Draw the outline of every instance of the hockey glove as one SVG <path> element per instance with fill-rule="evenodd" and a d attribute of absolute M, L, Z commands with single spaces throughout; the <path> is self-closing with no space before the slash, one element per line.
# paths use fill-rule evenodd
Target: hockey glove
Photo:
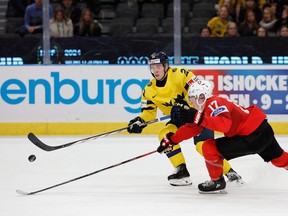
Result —
<path fill-rule="evenodd" d="M 176 113 L 178 113 L 181 108 L 189 109 L 189 105 L 184 100 L 180 103 L 175 100 L 175 103 L 171 110 L 171 120 L 166 124 L 170 123 L 174 124 L 177 128 L 179 128 L 188 122 L 184 121 L 183 120 L 183 119 L 175 117 L 175 116 L 173 118 L 173 115 L 176 115 Z"/>
<path fill-rule="evenodd" d="M 176 98 L 178 99 L 175 99 L 174 105 L 176 106 L 185 107 L 183 106 L 188 106 L 189 108 L 188 102 L 181 98 Z"/>
<path fill-rule="evenodd" d="M 145 129 L 146 125 L 140 125 L 145 122 L 142 118 L 138 117 L 137 117 L 133 119 L 129 122 L 127 130 L 130 133 L 141 133 L 144 127 Z"/>
<path fill-rule="evenodd" d="M 166 134 L 161 141 L 159 147 L 158 146 L 157 151 L 158 153 L 162 153 L 164 152 L 166 154 L 170 153 L 173 149 L 173 145 L 175 145 L 171 139 L 171 137 L 175 134 L 171 132 L 170 132 Z"/>
<path fill-rule="evenodd" d="M 199 126 L 202 123 L 203 119 L 203 114 L 202 112 L 197 110 L 194 108 L 189 108 L 185 106 L 184 107 L 174 106 L 171 111 L 171 117 L 172 121 L 177 122 L 179 122 L 183 124 L 190 123 L 194 123 Z"/>

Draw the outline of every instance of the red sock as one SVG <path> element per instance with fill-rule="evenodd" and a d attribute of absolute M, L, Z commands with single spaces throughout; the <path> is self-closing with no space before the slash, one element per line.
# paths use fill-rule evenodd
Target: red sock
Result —
<path fill-rule="evenodd" d="M 205 161 L 207 169 L 208 169 L 209 175 L 212 180 L 216 180 L 220 178 L 221 175 L 223 175 L 223 159 L 220 159 L 216 161 L 207 161 L 207 160 Z"/>
<path fill-rule="evenodd" d="M 217 180 L 223 173 L 223 159 L 216 146 L 216 143 L 214 139 L 207 139 L 204 143 L 202 147 L 203 155 L 204 156 L 207 169 L 212 180 Z"/>
<path fill-rule="evenodd" d="M 288 153 L 284 151 L 283 151 L 282 155 L 279 157 L 271 160 L 271 162 L 274 166 L 286 169 L 288 170 Z"/>

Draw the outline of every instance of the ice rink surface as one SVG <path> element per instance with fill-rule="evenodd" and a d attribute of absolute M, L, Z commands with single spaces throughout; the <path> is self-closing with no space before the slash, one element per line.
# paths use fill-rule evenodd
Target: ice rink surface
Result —
<path fill-rule="evenodd" d="M 258 155 L 252 155 L 232 160 L 230 162 L 234 169 L 241 175 L 245 182 L 244 186 L 226 185 L 227 194 L 205 195 L 198 193 L 197 184 L 209 179 L 203 159 L 196 151 L 192 140 L 186 141 L 181 145 L 191 177 L 194 185 L 186 187 L 173 187 L 168 184 L 167 177 L 174 169 L 166 157 L 167 156 L 156 153 L 67 184 L 34 195 L 26 196 L 17 194 L 15 189 L 20 189 L 28 192 L 42 189 L 101 169 L 157 149 L 158 143 L 156 136 L 126 136 L 122 135 L 102 138 L 51 152 L 46 152 L 36 147 L 25 137 L 0 137 L 0 216 L 114 216 L 118 215 L 129 216 L 184 216 L 209 215 L 214 216 L 239 215 L 243 216 L 254 215 L 265 216 L 272 215 L 283 216 L 288 214 L 288 175 L 287 171 L 275 167 L 262 161 Z M 58 137 L 40 136 L 41 140 L 52 145 L 57 145 L 79 139 L 84 137 Z M 288 150 L 288 136 L 276 136 L 283 149 Z M 37 160 L 29 163 L 28 156 L 35 153 Z"/>

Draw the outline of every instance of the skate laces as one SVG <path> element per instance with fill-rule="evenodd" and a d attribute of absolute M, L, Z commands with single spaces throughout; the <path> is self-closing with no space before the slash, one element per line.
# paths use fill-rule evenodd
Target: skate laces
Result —
<path fill-rule="evenodd" d="M 228 179 L 230 182 L 234 181 L 238 181 L 242 179 L 240 175 L 234 171 L 229 171 L 226 175 Z"/>
<path fill-rule="evenodd" d="M 203 183 L 202 184 L 203 187 L 209 187 L 215 184 L 215 182 L 211 180 L 208 180 Z"/>

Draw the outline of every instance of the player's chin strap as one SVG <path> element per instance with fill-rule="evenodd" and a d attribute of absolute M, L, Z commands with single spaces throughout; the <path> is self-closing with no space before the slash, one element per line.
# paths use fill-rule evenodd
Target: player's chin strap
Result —
<path fill-rule="evenodd" d="M 162 78 L 160 81 L 163 81 L 167 77 L 167 74 L 168 74 L 168 69 L 169 69 L 169 67 L 165 70 L 165 68 L 164 68 L 164 74 Z M 165 67 L 165 66 L 164 66 Z"/>
<path fill-rule="evenodd" d="M 203 112 L 203 110 L 205 106 L 205 104 L 207 100 L 206 96 L 205 99 L 203 102 L 204 103 L 199 104 L 198 100 L 199 102 L 199 99 L 196 100 L 196 102 L 199 107 L 198 111 Z"/>
<path fill-rule="evenodd" d="M 204 107 L 205 103 L 203 105 L 203 102 L 200 106 L 199 104 L 199 110 L 197 111 L 203 112 Z"/>

